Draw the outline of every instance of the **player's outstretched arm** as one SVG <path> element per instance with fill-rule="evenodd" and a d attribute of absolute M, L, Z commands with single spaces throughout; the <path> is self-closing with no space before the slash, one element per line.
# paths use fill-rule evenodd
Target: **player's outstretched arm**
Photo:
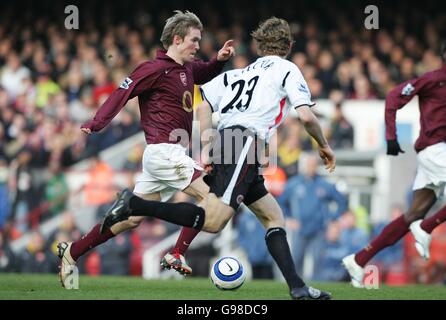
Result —
<path fill-rule="evenodd" d="M 336 165 L 336 161 L 334 153 L 328 143 L 323 133 L 318 119 L 311 110 L 309 106 L 305 105 L 297 108 L 298 115 L 304 126 L 304 127 L 310 136 L 315 139 L 318 144 L 319 154 L 325 165 L 325 167 L 329 172 L 333 172 Z"/>
<path fill-rule="evenodd" d="M 121 83 L 119 87 L 115 89 L 112 93 L 100 107 L 97 111 L 93 119 L 81 125 L 81 129 L 84 133 L 89 134 L 100 131 L 109 124 L 112 120 L 120 111 L 126 105 L 127 101 L 139 95 L 146 90 L 149 90 L 156 79 L 155 75 L 158 69 L 153 67 L 151 63 L 142 63 Z"/>

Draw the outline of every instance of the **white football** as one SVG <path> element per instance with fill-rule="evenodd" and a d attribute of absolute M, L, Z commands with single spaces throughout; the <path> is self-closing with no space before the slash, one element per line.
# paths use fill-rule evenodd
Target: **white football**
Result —
<path fill-rule="evenodd" d="M 213 265 L 211 271 L 211 279 L 216 287 L 222 290 L 233 290 L 237 289 L 244 283 L 246 276 L 243 266 L 237 258 L 231 257 L 224 257 L 217 260 Z"/>

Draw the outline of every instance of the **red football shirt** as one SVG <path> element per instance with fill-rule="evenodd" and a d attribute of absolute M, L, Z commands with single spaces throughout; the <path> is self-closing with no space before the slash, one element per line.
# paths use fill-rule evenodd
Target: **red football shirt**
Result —
<path fill-rule="evenodd" d="M 446 63 L 440 69 L 426 73 L 419 77 L 405 82 L 399 85 L 390 92 L 386 99 L 385 112 L 386 140 L 393 140 L 397 139 L 395 122 L 397 110 L 401 108 L 409 102 L 415 95 L 419 95 L 420 123 L 420 131 L 419 136 L 415 144 L 415 150 L 418 152 L 431 145 L 441 142 L 446 142 Z"/>
<path fill-rule="evenodd" d="M 93 119 L 80 127 L 85 128 L 90 128 L 92 132 L 100 131 L 113 119 L 131 98 L 138 96 L 142 127 L 148 144 L 163 143 L 177 143 L 178 141 L 169 138 L 170 133 L 176 129 L 184 129 L 188 134 L 189 140 L 191 136 L 193 115 L 193 102 L 194 84 L 202 84 L 209 81 L 220 73 L 225 63 L 214 58 L 208 62 L 204 62 L 198 59 L 183 65 L 177 63 L 167 55 L 165 50 L 158 50 L 156 58 L 152 61 L 144 62 L 137 67 L 110 96 L 98 110 Z"/>

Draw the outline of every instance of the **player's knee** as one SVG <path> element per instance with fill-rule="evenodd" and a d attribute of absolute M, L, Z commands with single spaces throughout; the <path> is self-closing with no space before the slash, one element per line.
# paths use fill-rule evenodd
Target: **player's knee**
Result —
<path fill-rule="evenodd" d="M 285 229 L 285 220 L 283 219 L 278 219 L 276 220 L 272 220 L 268 221 L 266 228 L 268 229 L 273 228 L 281 228 Z"/>
<path fill-rule="evenodd" d="M 214 233 L 214 234 L 218 233 L 222 231 L 226 225 L 227 221 L 219 221 L 215 223 L 208 226 L 206 231 L 210 233 Z"/>
<path fill-rule="evenodd" d="M 215 226 L 211 225 L 207 227 L 206 230 L 208 232 L 214 234 L 218 233 L 220 229 L 219 230 L 218 226 Z"/>
<path fill-rule="evenodd" d="M 229 218 L 225 217 L 221 217 L 224 215 L 207 215 L 206 217 L 204 230 L 210 233 L 218 233 L 223 230 L 229 220 Z"/>
<path fill-rule="evenodd" d="M 417 210 L 412 210 L 414 211 L 409 211 L 405 216 L 405 222 L 409 224 L 417 220 L 425 218 L 424 217 L 424 212 Z"/>
<path fill-rule="evenodd" d="M 282 214 L 271 212 L 272 213 L 263 216 L 261 220 L 262 223 L 267 229 L 276 227 L 285 228 L 285 220 Z"/>

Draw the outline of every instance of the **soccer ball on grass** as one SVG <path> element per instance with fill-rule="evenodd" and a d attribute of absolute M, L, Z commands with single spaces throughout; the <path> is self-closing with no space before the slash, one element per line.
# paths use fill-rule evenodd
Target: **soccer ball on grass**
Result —
<path fill-rule="evenodd" d="M 244 283 L 246 276 L 243 266 L 237 258 L 233 257 L 224 257 L 217 260 L 213 265 L 211 271 L 211 279 L 216 287 L 222 290 L 233 290 L 237 289 Z"/>

